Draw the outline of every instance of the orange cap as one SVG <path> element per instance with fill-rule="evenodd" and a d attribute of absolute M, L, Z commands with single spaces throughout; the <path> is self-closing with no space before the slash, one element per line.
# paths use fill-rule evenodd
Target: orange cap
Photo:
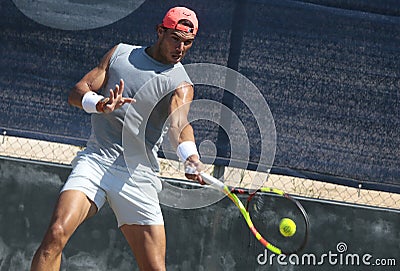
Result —
<path fill-rule="evenodd" d="M 166 14 L 163 20 L 162 24 L 164 27 L 178 30 L 190 33 L 196 34 L 198 30 L 198 21 L 195 12 L 185 7 L 174 7 L 169 10 Z M 180 24 L 178 24 L 179 21 L 185 19 L 189 20 L 192 23 L 194 27 L 193 28 Z"/>

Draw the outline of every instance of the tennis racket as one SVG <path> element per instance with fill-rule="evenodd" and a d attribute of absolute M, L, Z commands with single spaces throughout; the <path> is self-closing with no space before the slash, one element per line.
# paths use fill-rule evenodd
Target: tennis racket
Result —
<path fill-rule="evenodd" d="M 216 178 L 202 172 L 200 174 L 204 182 L 210 185 L 211 187 L 220 191 L 227 195 L 235 204 L 239 209 L 247 224 L 251 232 L 264 247 L 276 254 L 286 254 L 284 255 L 296 254 L 305 247 L 308 239 L 309 229 L 309 218 L 304 208 L 298 201 L 279 189 L 264 187 L 261 188 L 256 191 L 252 191 L 245 189 L 229 187 Z M 254 225 L 249 212 L 236 194 L 249 194 L 246 205 L 248 208 L 250 200 L 258 193 L 272 193 L 289 200 L 298 211 L 304 222 L 302 237 L 298 244 L 293 248 L 291 245 L 289 249 L 281 247 L 268 241 L 266 238 L 261 235 Z"/>

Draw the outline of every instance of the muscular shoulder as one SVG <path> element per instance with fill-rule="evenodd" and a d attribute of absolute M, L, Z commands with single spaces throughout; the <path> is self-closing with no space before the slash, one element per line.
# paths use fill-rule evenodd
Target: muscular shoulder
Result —
<path fill-rule="evenodd" d="M 176 98 L 182 100 L 184 103 L 192 101 L 194 96 L 194 90 L 193 85 L 187 82 L 181 82 L 176 88 L 173 94 L 173 98 Z"/>
<path fill-rule="evenodd" d="M 142 46 L 133 45 L 122 43 L 117 44 L 112 50 L 112 53 L 110 57 L 110 64 L 114 62 L 119 57 L 125 54 L 129 54 L 133 51 L 132 50 L 143 48 Z"/>
<path fill-rule="evenodd" d="M 128 52 L 129 52 L 135 49 L 142 48 L 144 47 L 142 46 L 137 45 L 133 45 L 122 43 L 118 43 L 120 44 L 116 45 L 116 51 L 121 53 Z"/>

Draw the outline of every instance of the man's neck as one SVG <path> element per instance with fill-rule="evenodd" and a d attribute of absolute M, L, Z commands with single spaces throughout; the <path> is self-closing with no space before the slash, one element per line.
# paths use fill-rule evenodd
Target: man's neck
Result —
<path fill-rule="evenodd" d="M 158 53 L 157 55 L 158 49 L 158 48 L 156 44 L 155 44 L 151 46 L 146 48 L 145 51 L 150 57 L 159 62 L 164 64 L 168 64 L 170 63 L 165 63 L 161 57 L 160 58 Z"/>

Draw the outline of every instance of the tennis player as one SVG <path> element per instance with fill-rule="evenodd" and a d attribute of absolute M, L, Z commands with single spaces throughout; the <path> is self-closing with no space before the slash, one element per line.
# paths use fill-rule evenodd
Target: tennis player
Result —
<path fill-rule="evenodd" d="M 203 167 L 196 148 L 193 130 L 187 119 L 190 104 L 194 95 L 193 85 L 180 62 L 193 44 L 198 28 L 198 22 L 195 12 L 185 7 L 174 7 L 167 12 L 161 24 L 156 27 L 158 38 L 152 46 L 147 47 L 119 44 L 107 52 L 99 64 L 79 81 L 69 94 L 69 103 L 91 114 L 92 133 L 85 149 L 77 155 L 73 162 L 73 170 L 61 191 L 47 231 L 32 261 L 31 270 L 51 271 L 60 269 L 62 251 L 71 236 L 81 223 L 96 214 L 107 200 L 114 212 L 118 225 L 130 246 L 140 270 L 165 270 L 165 259 L 166 241 L 163 218 L 157 195 L 161 188 L 161 183 L 157 176 L 158 167 L 156 151 L 164 130 L 163 127 L 165 120 L 170 119 L 169 137 L 180 158 L 187 166 L 194 167 L 200 172 Z M 131 146 L 146 150 L 134 154 L 128 170 L 124 157 L 122 142 L 122 132 L 127 110 L 130 103 L 134 109 L 133 133 Z M 147 104 L 157 103 L 148 119 L 144 115 Z M 199 174 L 186 176 L 203 183 Z M 133 99 L 136 92 L 141 93 L 137 96 Z M 147 135 L 143 138 L 139 137 L 143 134 Z"/>

